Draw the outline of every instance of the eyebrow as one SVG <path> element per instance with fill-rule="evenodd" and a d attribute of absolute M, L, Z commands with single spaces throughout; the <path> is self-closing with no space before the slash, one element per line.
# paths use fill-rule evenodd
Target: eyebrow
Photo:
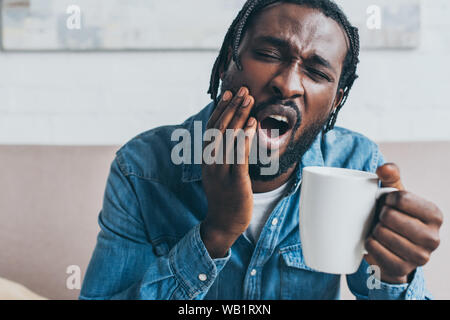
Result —
<path fill-rule="evenodd" d="M 307 59 L 308 60 L 312 62 L 313 64 L 317 64 L 329 69 L 335 72 L 335 71 L 330 62 L 324 58 L 317 54 L 313 54 L 312 56 Z"/>
<path fill-rule="evenodd" d="M 268 36 L 267 35 L 263 36 L 260 36 L 256 38 L 255 42 L 258 43 L 264 42 L 281 48 L 291 48 L 293 47 L 291 43 L 287 40 L 280 38 L 272 36 Z M 306 59 L 308 61 L 311 63 L 320 65 L 336 73 L 336 72 L 329 61 L 321 56 L 315 53 Z"/>

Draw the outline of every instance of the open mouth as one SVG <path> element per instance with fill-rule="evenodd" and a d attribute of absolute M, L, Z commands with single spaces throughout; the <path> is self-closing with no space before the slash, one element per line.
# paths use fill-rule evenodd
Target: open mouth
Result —
<path fill-rule="evenodd" d="M 296 111 L 290 107 L 279 105 L 271 105 L 258 112 L 256 118 L 258 121 L 258 131 L 259 143 L 264 145 L 268 149 L 276 150 L 287 143 L 298 120 Z"/>
<path fill-rule="evenodd" d="M 283 136 L 289 129 L 289 122 L 287 118 L 288 117 L 277 115 L 270 115 L 270 116 L 264 119 L 261 123 L 261 129 L 263 129 L 267 130 L 269 136 L 271 136 L 272 129 L 273 130 L 278 130 L 279 136 Z"/>

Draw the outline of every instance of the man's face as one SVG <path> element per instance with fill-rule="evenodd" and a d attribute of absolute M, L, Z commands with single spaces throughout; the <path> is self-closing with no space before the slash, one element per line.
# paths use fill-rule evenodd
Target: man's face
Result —
<path fill-rule="evenodd" d="M 241 86 L 246 86 L 255 100 L 255 106 L 251 114 L 258 120 L 258 144 L 272 151 L 279 151 L 280 170 L 278 176 L 297 163 L 310 146 L 326 122 L 331 112 L 339 103 L 342 98 L 342 90 L 337 90 L 344 60 L 348 49 L 347 38 L 343 30 L 338 23 L 324 15 L 318 10 L 294 4 L 283 3 L 269 6 L 254 17 L 240 45 L 239 54 L 243 69 L 239 70 L 231 58 L 227 69 L 222 75 L 222 93 L 226 90 L 237 92 Z M 277 176 L 259 177 L 255 170 L 250 170 L 253 179 L 271 180 Z M 279 137 L 271 136 L 261 129 L 279 129 Z"/>

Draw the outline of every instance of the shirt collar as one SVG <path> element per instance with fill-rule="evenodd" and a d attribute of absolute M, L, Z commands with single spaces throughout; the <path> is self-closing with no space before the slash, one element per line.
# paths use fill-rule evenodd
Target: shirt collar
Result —
<path fill-rule="evenodd" d="M 308 150 L 303 156 L 299 166 L 296 171 L 296 179 L 289 194 L 295 192 L 298 188 L 301 182 L 301 173 L 304 167 L 315 166 L 324 166 L 324 161 L 322 151 L 322 137 L 323 133 L 321 132 Z M 188 129 L 193 140 L 194 136 L 194 125 L 195 121 L 202 121 L 202 138 L 205 131 L 207 123 L 214 109 L 214 102 L 211 102 L 201 111 L 188 120 Z M 186 183 L 202 181 L 202 168 L 201 164 L 196 164 L 192 161 L 190 164 L 184 163 L 182 166 L 182 182 Z M 193 154 L 192 159 L 193 161 Z"/>

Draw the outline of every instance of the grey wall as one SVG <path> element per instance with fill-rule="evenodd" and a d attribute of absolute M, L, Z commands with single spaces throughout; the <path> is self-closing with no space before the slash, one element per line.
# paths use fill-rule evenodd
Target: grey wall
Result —
<path fill-rule="evenodd" d="M 111 145 L 123 143 L 133 136 L 151 127 L 180 122 L 209 102 L 209 98 L 206 94 L 211 70 L 217 52 L 103 53 L 0 53 L 0 143 L 7 144 Z M 378 141 L 450 140 L 450 127 L 447 123 L 450 113 L 445 97 L 450 86 L 450 79 L 443 70 L 449 70 L 450 38 L 450 2 L 446 0 L 423 0 L 421 13 L 422 27 L 419 46 L 413 50 L 389 50 L 363 51 L 361 57 L 360 76 L 340 117 L 339 124 L 361 132 Z M 209 13 L 201 11 L 199 19 Z"/>

